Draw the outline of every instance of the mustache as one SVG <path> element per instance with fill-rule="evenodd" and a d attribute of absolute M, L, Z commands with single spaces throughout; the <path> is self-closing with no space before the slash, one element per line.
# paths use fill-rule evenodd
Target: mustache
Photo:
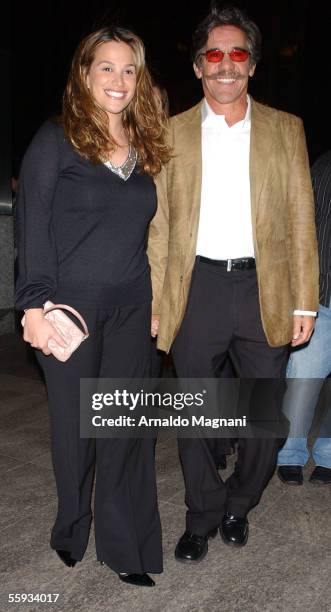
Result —
<path fill-rule="evenodd" d="M 242 75 L 237 73 L 232 72 L 232 73 L 221 71 L 217 72 L 217 73 L 209 75 L 204 75 L 207 80 L 216 80 L 220 78 L 224 78 L 240 80 L 247 78 Z"/>

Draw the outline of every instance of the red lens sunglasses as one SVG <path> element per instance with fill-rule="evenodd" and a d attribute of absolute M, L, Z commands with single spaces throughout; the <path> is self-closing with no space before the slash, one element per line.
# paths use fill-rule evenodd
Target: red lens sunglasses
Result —
<path fill-rule="evenodd" d="M 201 55 L 205 56 L 207 62 L 212 63 L 218 63 L 222 61 L 225 55 L 229 55 L 231 61 L 236 62 L 242 62 L 246 61 L 250 54 L 247 49 L 235 48 L 228 52 L 225 52 L 219 49 L 210 49 L 203 53 L 200 53 L 198 57 Z"/>

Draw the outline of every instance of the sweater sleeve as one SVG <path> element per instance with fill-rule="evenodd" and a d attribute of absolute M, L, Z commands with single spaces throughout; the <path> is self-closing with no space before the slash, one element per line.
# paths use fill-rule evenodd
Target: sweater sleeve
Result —
<path fill-rule="evenodd" d="M 18 310 L 30 308 L 40 308 L 56 292 L 57 284 L 57 254 L 52 225 L 52 208 L 59 172 L 59 148 L 60 128 L 55 122 L 47 121 L 41 127 L 33 139 L 24 157 L 20 174 L 17 202 L 17 221 L 18 273 L 15 291 L 15 305 Z"/>

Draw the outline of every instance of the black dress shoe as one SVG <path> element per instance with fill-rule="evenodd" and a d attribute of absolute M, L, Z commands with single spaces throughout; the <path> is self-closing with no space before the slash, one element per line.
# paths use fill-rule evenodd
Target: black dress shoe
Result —
<path fill-rule="evenodd" d="M 65 565 L 69 567 L 73 567 L 76 565 L 77 561 L 71 557 L 71 555 L 69 551 L 61 550 L 56 550 L 56 552 L 59 557 Z"/>
<path fill-rule="evenodd" d="M 132 574 L 120 573 L 119 576 L 120 580 L 128 584 L 131 584 L 137 586 L 153 587 L 155 584 L 154 580 L 146 573 L 140 574 Z"/>
<path fill-rule="evenodd" d="M 179 562 L 200 563 L 206 555 L 208 551 L 208 539 L 216 537 L 218 528 L 216 527 L 206 535 L 202 536 L 186 531 L 179 540 L 175 550 L 175 557 Z"/>
<path fill-rule="evenodd" d="M 282 465 L 278 467 L 277 474 L 280 480 L 284 483 L 290 485 L 303 485 L 303 477 L 302 466 L 298 465 Z"/>
<path fill-rule="evenodd" d="M 309 479 L 310 484 L 321 485 L 326 485 L 331 484 L 331 468 L 327 468 L 322 466 L 316 466 L 313 471 Z"/>
<path fill-rule="evenodd" d="M 248 521 L 246 517 L 238 517 L 228 513 L 223 517 L 220 529 L 220 533 L 223 540 L 226 544 L 239 547 L 244 546 L 247 542 L 249 530 L 249 526 Z"/>

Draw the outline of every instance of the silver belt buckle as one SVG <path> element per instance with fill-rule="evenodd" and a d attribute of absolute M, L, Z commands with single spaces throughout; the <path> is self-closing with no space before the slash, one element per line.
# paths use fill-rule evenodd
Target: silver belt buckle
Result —
<path fill-rule="evenodd" d="M 227 272 L 231 271 L 232 267 L 232 259 L 228 259 L 227 262 Z"/>

